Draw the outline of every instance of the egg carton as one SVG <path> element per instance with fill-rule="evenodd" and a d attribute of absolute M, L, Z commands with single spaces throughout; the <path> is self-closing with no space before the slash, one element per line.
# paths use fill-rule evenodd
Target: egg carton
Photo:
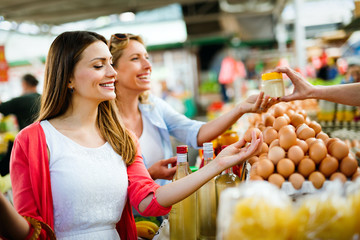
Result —
<path fill-rule="evenodd" d="M 294 198 L 296 198 L 298 196 L 315 193 L 323 190 L 327 188 L 327 186 L 333 181 L 327 180 L 325 181 L 320 189 L 315 188 L 311 181 L 305 180 L 307 181 L 304 181 L 301 188 L 299 189 L 295 189 L 290 181 L 286 181 L 282 184 L 281 189 L 283 191 L 290 196 L 291 196 Z M 346 181 L 344 185 L 344 189 L 345 189 L 353 182 L 351 181 Z"/>

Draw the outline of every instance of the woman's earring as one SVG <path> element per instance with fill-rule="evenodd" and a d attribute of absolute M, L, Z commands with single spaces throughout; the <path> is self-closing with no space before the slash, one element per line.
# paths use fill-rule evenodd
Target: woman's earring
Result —
<path fill-rule="evenodd" d="M 73 87 L 70 87 L 70 93 L 73 93 L 74 91 Z"/>

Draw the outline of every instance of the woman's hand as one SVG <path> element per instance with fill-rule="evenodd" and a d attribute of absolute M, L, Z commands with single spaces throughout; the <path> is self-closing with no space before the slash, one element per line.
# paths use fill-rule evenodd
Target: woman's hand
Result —
<path fill-rule="evenodd" d="M 312 94 L 315 89 L 316 88 L 300 75 L 301 74 L 288 67 L 279 67 L 275 69 L 276 72 L 285 73 L 289 78 L 292 82 L 294 86 L 294 90 L 292 94 L 285 96 L 281 97 L 279 101 L 286 101 L 301 100 L 305 99 L 312 98 Z"/>
<path fill-rule="evenodd" d="M 177 157 L 172 157 L 168 159 L 161 160 L 153 164 L 148 170 L 152 179 L 156 180 L 157 179 L 163 179 L 172 180 L 173 176 L 174 175 L 176 171 L 176 167 Z M 173 166 L 170 168 L 168 168 L 168 164 L 170 164 Z"/>
<path fill-rule="evenodd" d="M 215 158 L 222 169 L 226 169 L 235 165 L 241 164 L 242 163 L 247 159 L 255 155 L 261 151 L 261 147 L 263 142 L 263 138 L 261 132 L 257 138 L 256 135 L 255 131 L 252 132 L 252 139 L 250 144 L 244 147 L 245 143 L 247 142 L 243 139 L 242 139 L 235 143 L 230 145 L 221 151 L 217 157 Z"/>
<path fill-rule="evenodd" d="M 249 96 L 243 103 L 242 102 L 240 108 L 243 113 L 260 113 L 265 112 L 273 105 L 279 102 L 277 98 L 272 98 L 268 96 L 264 96 L 264 92 L 259 92 L 261 93 Z"/>

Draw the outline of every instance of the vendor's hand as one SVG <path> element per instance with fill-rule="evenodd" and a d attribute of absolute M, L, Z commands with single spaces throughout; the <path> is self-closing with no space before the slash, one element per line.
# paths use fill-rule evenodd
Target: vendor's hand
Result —
<path fill-rule="evenodd" d="M 168 159 L 161 160 L 153 164 L 148 170 L 152 179 L 156 180 L 157 179 L 164 179 L 171 180 L 176 171 L 176 167 L 177 157 L 172 157 Z M 168 164 L 170 164 L 173 166 L 170 168 L 168 168 Z"/>
<path fill-rule="evenodd" d="M 281 97 L 279 101 L 286 101 L 301 100 L 313 97 L 310 95 L 315 88 L 315 87 L 302 77 L 301 74 L 292 69 L 288 67 L 279 67 L 275 69 L 276 72 L 285 73 L 289 78 L 292 82 L 294 86 L 294 90 L 292 94 L 285 96 Z"/>
<path fill-rule="evenodd" d="M 248 97 L 245 101 L 246 102 L 241 103 L 241 108 L 243 113 L 260 113 L 265 112 L 273 105 L 279 102 L 277 98 L 272 98 L 268 96 L 264 96 L 264 92 L 260 92 L 259 94 L 252 95 Z"/>
<path fill-rule="evenodd" d="M 218 155 L 216 158 L 218 163 L 223 170 L 233 166 L 236 165 L 241 164 L 247 159 L 257 154 L 261 151 L 263 140 L 262 134 L 260 133 L 258 137 L 256 137 L 256 133 L 254 130 L 252 133 L 252 139 L 250 144 L 244 147 L 245 143 L 247 142 L 243 139 L 242 139 L 235 143 L 230 145 L 222 150 Z"/>

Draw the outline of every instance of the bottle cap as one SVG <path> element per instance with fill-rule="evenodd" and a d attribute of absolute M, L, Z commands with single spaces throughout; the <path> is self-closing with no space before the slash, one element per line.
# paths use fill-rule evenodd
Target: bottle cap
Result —
<path fill-rule="evenodd" d="M 203 143 L 203 150 L 206 151 L 213 151 L 213 143 L 211 142 L 205 142 L 207 143 Z"/>
<path fill-rule="evenodd" d="M 188 148 L 187 145 L 179 145 L 181 146 L 177 146 L 177 153 L 184 154 L 188 152 Z"/>
<path fill-rule="evenodd" d="M 277 79 L 283 79 L 282 73 L 274 72 L 269 72 L 271 73 L 266 73 L 262 74 L 262 79 L 263 81 Z"/>

